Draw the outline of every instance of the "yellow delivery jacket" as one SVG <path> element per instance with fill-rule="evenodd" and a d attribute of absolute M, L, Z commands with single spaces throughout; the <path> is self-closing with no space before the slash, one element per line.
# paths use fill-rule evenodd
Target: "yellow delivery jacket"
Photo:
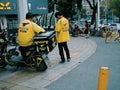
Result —
<path fill-rule="evenodd" d="M 58 20 L 56 24 L 55 31 L 57 32 L 56 37 L 58 43 L 65 42 L 66 42 L 70 40 L 69 31 L 69 22 L 66 18 L 62 17 L 62 18 Z"/>
<path fill-rule="evenodd" d="M 33 37 L 34 37 L 36 33 L 42 32 L 46 31 L 44 29 L 39 26 L 35 23 L 29 21 L 29 20 L 25 20 L 21 22 L 18 29 L 18 35 L 17 40 L 18 38 L 18 43 L 19 45 L 24 47 L 29 46 L 33 44 Z"/>

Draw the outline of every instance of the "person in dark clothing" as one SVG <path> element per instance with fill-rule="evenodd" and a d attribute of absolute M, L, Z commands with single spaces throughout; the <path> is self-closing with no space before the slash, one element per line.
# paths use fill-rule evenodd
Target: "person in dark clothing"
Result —
<path fill-rule="evenodd" d="M 79 28 L 76 24 L 75 27 L 73 31 L 72 36 L 77 37 L 79 34 L 80 29 Z"/>
<path fill-rule="evenodd" d="M 85 29 L 84 34 L 86 34 L 86 38 L 90 37 L 89 36 L 90 30 L 90 26 L 88 22 L 86 20 L 85 23 Z"/>

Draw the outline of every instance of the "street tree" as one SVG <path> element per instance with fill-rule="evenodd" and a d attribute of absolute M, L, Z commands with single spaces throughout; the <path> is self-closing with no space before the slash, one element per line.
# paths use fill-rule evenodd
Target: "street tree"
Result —
<path fill-rule="evenodd" d="M 109 0 L 109 6 L 108 4 L 109 8 L 109 9 L 112 14 L 113 12 L 115 16 L 119 18 L 119 23 L 120 21 L 120 7 L 119 3 L 120 5 L 120 0 Z"/>
<path fill-rule="evenodd" d="M 70 1 L 72 0 L 58 0 L 58 5 L 57 3 L 58 7 L 57 10 L 61 12 L 62 12 L 65 17 L 70 18 L 68 17 L 72 18 L 72 16 L 74 13 L 73 6 L 74 0 Z"/>
<path fill-rule="evenodd" d="M 99 3 L 95 2 L 97 0 L 93 0 L 91 3 L 91 0 L 86 0 L 88 3 L 91 9 L 93 10 L 92 15 L 91 25 L 93 25 L 96 19 L 97 8 L 97 4 Z"/>
<path fill-rule="evenodd" d="M 77 7 L 81 12 L 82 6 L 82 0 L 76 0 L 77 6 Z"/>
<path fill-rule="evenodd" d="M 72 19 L 74 15 L 75 15 L 81 10 L 82 6 L 82 0 L 57 0 L 58 3 L 57 4 L 58 8 L 57 6 L 57 10 L 62 12 L 63 13 L 65 17 L 70 18 Z M 76 12 L 76 7 L 77 9 L 78 12 Z"/>

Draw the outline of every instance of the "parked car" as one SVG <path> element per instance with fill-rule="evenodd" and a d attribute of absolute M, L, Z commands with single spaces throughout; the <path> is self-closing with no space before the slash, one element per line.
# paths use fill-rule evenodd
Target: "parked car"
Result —
<path fill-rule="evenodd" d="M 116 30 L 120 31 L 120 24 L 118 23 L 113 23 L 111 24 L 110 25 L 110 29 L 113 30 L 118 29 Z"/>

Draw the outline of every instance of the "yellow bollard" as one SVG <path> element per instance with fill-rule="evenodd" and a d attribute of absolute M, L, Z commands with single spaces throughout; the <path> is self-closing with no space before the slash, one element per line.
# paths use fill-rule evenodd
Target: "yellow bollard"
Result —
<path fill-rule="evenodd" d="M 99 71 L 98 85 L 98 90 L 107 90 L 108 80 L 109 72 L 109 68 L 107 67 L 101 67 Z"/>

